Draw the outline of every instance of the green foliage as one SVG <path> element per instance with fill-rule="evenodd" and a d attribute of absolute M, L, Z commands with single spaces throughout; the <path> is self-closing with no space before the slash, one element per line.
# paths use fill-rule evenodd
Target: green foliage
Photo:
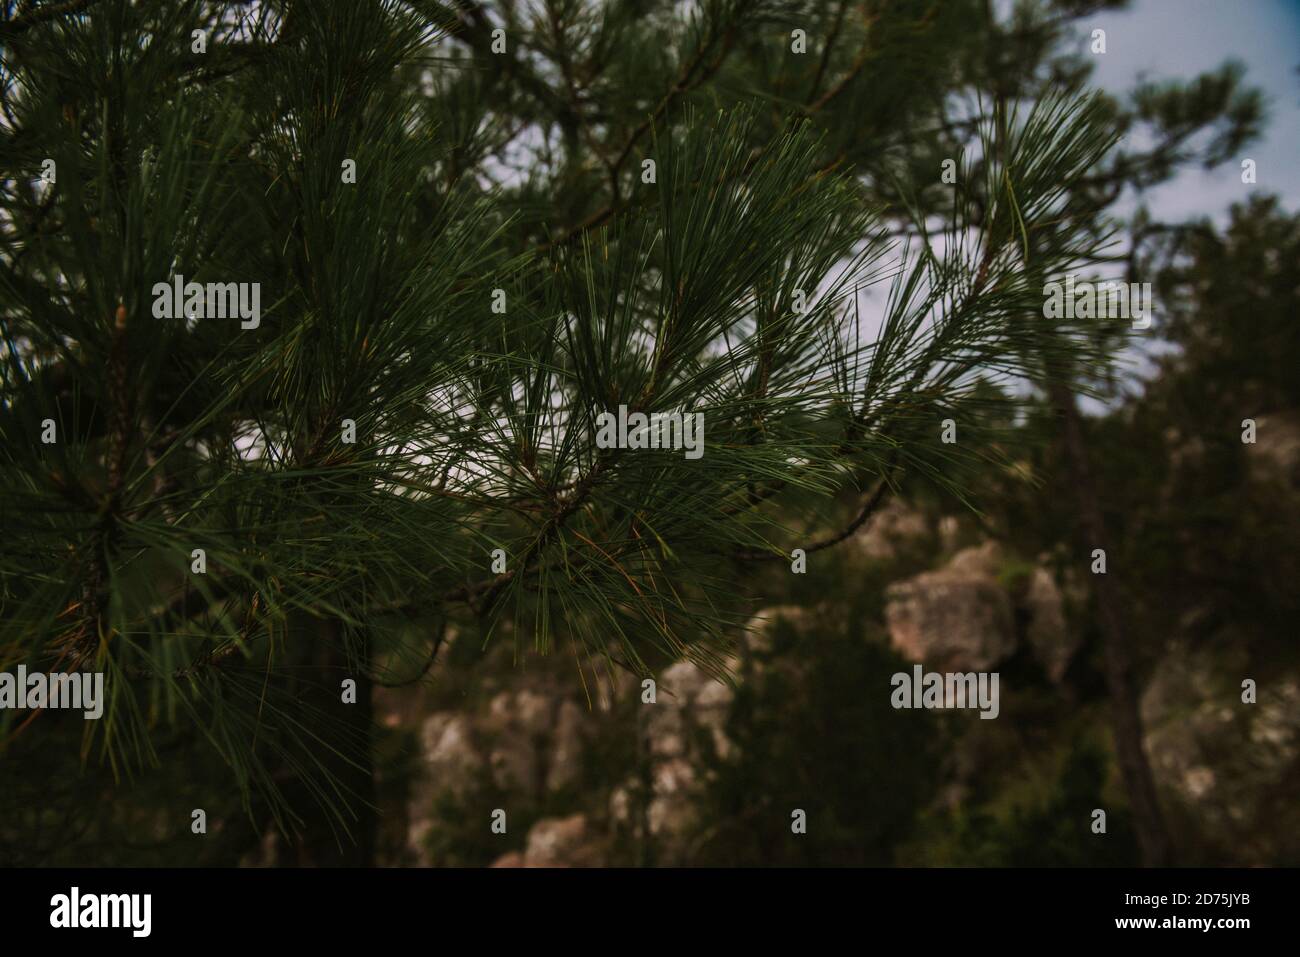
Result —
<path fill-rule="evenodd" d="M 818 631 L 741 686 L 727 726 L 737 757 L 715 763 L 700 805 L 701 831 L 691 863 L 719 866 L 882 866 L 896 863 L 895 850 L 908 836 L 918 808 L 931 801 L 938 776 L 938 722 L 927 712 L 919 717 L 894 710 L 880 689 L 889 687 L 889 676 L 906 665 L 856 628 Z M 791 811 L 804 809 L 809 823 L 805 835 L 791 832 Z M 795 637 L 777 628 L 777 649 Z"/>
<path fill-rule="evenodd" d="M 1066 753 L 1064 763 L 1043 794 L 1017 798 L 991 810 L 977 804 L 972 811 L 956 811 L 938 833 L 926 831 L 923 853 L 930 862 L 953 866 L 1004 867 L 1130 867 L 1138 865 L 1132 851 L 1134 844 L 1131 823 L 1124 813 L 1108 811 L 1104 836 L 1091 831 L 1093 809 L 1105 807 L 1103 796 L 1109 758 L 1096 745 L 1082 742 Z"/>

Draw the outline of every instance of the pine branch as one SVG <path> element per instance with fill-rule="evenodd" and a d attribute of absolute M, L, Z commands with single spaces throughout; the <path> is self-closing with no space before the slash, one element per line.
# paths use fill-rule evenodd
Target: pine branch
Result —
<path fill-rule="evenodd" d="M 801 547 L 806 554 L 812 554 L 835 546 L 849 539 L 866 524 L 885 499 L 890 488 L 886 479 L 882 478 L 877 483 L 871 494 L 866 497 L 856 517 L 840 531 L 829 537 Z M 738 550 L 731 555 L 736 559 L 751 561 L 763 560 L 772 561 L 789 561 L 788 556 L 783 552 L 752 550 Z"/>
<path fill-rule="evenodd" d="M 83 12 L 100 1 L 98 0 L 65 0 L 67 2 L 43 5 L 11 19 L 0 21 L 0 40 L 11 39 L 22 34 L 36 26 L 66 16 L 70 16 Z"/>

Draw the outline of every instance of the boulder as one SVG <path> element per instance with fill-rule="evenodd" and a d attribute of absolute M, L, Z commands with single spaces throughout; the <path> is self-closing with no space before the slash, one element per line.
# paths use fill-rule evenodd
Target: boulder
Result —
<path fill-rule="evenodd" d="M 604 860 L 603 846 L 594 833 L 585 815 L 579 813 L 563 818 L 550 818 L 537 821 L 529 831 L 523 860 L 526 867 L 600 867 Z"/>
<path fill-rule="evenodd" d="M 658 760 L 653 766 L 650 778 L 650 793 L 644 809 L 645 824 L 655 844 L 657 858 L 660 864 L 675 865 L 686 863 L 684 841 L 699 823 L 695 801 L 698 781 L 696 766 L 683 756 Z M 634 830 L 641 828 L 642 796 L 640 781 L 631 780 L 611 791 L 609 802 L 610 817 L 617 825 Z"/>
<path fill-rule="evenodd" d="M 656 758 L 677 758 L 687 754 L 692 729 L 700 728 L 708 731 L 716 753 L 724 758 L 730 754 L 732 744 L 725 734 L 725 725 L 734 694 L 734 687 L 716 679 L 691 661 L 676 662 L 661 675 L 656 703 L 644 705 L 648 710 L 645 723 L 648 749 Z M 728 666 L 733 667 L 736 663 L 729 659 Z"/>
<path fill-rule="evenodd" d="M 421 728 L 421 748 L 427 776 L 436 789 L 462 794 L 474 781 L 483 764 L 483 758 L 475 746 L 472 724 L 468 715 L 448 712 L 438 712 L 428 717 Z"/>
<path fill-rule="evenodd" d="M 886 621 L 892 646 L 907 660 L 945 671 L 985 671 L 1012 653 L 1016 645 L 1011 600 L 995 575 L 1001 559 L 997 543 L 990 543 L 961 551 L 944 567 L 892 585 L 887 589 Z"/>
<path fill-rule="evenodd" d="M 652 775 L 652 795 L 647 809 L 648 827 L 652 836 L 667 840 L 663 848 L 671 861 L 675 848 L 674 839 L 681 837 L 692 827 L 696 820 L 693 793 L 697 778 L 696 770 L 693 764 L 683 758 L 673 758 L 656 763 Z"/>
<path fill-rule="evenodd" d="M 582 777 L 582 757 L 586 739 L 587 725 L 592 716 L 573 701 L 566 699 L 560 703 L 547 763 L 547 788 L 552 791 L 561 790 L 576 785 Z"/>
<path fill-rule="evenodd" d="M 1300 487 L 1300 411 L 1286 410 L 1255 416 L 1256 426 L 1256 442 L 1244 446 L 1251 477 L 1259 481 L 1271 482 L 1294 488 Z"/>
<path fill-rule="evenodd" d="M 420 735 L 422 769 L 411 789 L 407 838 L 408 852 L 421 864 L 430 865 L 424 848 L 438 797 L 447 793 L 461 799 L 483 784 L 485 772 L 490 774 L 494 786 L 531 800 L 545 793 L 574 787 L 581 782 L 583 754 L 593 717 L 575 701 L 532 686 L 495 693 L 485 709 L 463 713 L 439 712 L 425 720 Z"/>
<path fill-rule="evenodd" d="M 419 866 L 429 866 L 434 863 L 429 857 L 425 840 L 433 824 L 434 798 L 445 791 L 462 796 L 477 784 L 485 760 L 475 745 L 473 725 L 468 715 L 447 712 L 439 712 L 429 716 L 421 726 L 420 744 L 424 770 L 412 787 L 408 809 L 406 851 Z"/>
<path fill-rule="evenodd" d="M 573 703 L 529 688 L 514 691 L 502 691 L 492 699 L 484 725 L 493 743 L 489 759 L 495 784 L 505 790 L 519 791 L 533 797 L 572 778 L 580 754 L 582 721 Z M 565 738 L 560 770 L 556 771 L 553 750 L 557 745 L 562 722 Z M 566 713 L 565 702 L 572 706 Z"/>
<path fill-rule="evenodd" d="M 810 619 L 810 610 L 798 605 L 782 605 L 762 609 L 750 618 L 745 627 L 743 639 L 747 648 L 752 652 L 759 655 L 768 655 L 773 652 L 777 624 L 781 621 L 791 623 L 797 628 L 806 627 Z"/>
<path fill-rule="evenodd" d="M 1214 841 L 1211 857 L 1240 866 L 1260 865 L 1300 854 L 1300 808 L 1293 799 L 1294 768 L 1300 756 L 1300 676 L 1277 668 L 1252 674 L 1246 654 L 1236 646 L 1194 648 L 1182 641 L 1173 643 L 1162 655 L 1141 699 L 1147 750 L 1158 787 L 1186 810 L 1181 817 L 1195 822 L 1195 833 L 1187 836 L 1190 842 Z M 1257 704 L 1243 703 L 1241 683 L 1246 677 L 1257 680 Z"/>

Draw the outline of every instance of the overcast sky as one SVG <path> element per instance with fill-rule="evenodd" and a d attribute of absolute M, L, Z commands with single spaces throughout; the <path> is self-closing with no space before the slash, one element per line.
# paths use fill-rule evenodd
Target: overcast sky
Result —
<path fill-rule="evenodd" d="M 1099 13 L 1079 23 L 1087 37 L 1098 26 L 1106 31 L 1107 53 L 1097 56 L 1093 81 L 1117 96 L 1129 92 L 1140 79 L 1161 80 L 1192 77 L 1234 59 L 1246 65 L 1246 83 L 1264 91 L 1268 118 L 1261 138 L 1243 150 L 1239 159 L 1212 170 L 1186 167 L 1168 183 L 1146 193 L 1142 198 L 1158 220 L 1178 221 L 1205 215 L 1221 225 L 1226 222 L 1230 205 L 1245 200 L 1252 191 L 1277 194 L 1288 212 L 1300 209 L 1300 45 L 1300 0 L 1135 0 L 1127 10 Z M 1133 378 L 1129 378 L 1130 388 L 1154 370 L 1148 359 L 1166 348 L 1159 340 L 1140 337 L 1117 357 Z M 1251 186 L 1241 183 L 1241 159 L 1255 160 L 1257 182 Z M 1136 201 L 1131 197 L 1117 205 L 1117 213 L 1131 212 Z M 1086 399 L 1082 407 L 1092 414 L 1106 407 Z"/>
<path fill-rule="evenodd" d="M 1127 11 L 1099 13 L 1085 20 L 1089 27 L 1106 29 L 1107 53 L 1098 57 L 1094 81 L 1116 95 L 1131 89 L 1140 77 L 1156 80 L 1189 77 L 1221 65 L 1226 59 L 1237 59 L 1247 66 L 1247 82 L 1264 90 L 1268 101 L 1269 120 L 1262 140 L 1244 150 L 1241 158 L 1257 161 L 1257 184 L 1253 187 L 1242 185 L 1240 162 L 1209 171 L 1190 169 L 1148 196 L 1148 202 L 1158 219 L 1177 220 L 1203 213 L 1223 222 L 1229 204 L 1244 198 L 1251 189 L 1280 194 L 1287 210 L 1300 208 L 1300 34 L 1300 0 L 1135 0 Z"/>

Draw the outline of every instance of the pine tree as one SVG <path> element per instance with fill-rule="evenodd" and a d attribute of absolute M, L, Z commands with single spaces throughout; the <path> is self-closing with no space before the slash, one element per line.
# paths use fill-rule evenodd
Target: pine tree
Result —
<path fill-rule="evenodd" d="M 1056 34 L 1031 22 L 992 43 L 981 5 L 708 0 L 685 11 L 669 2 L 551 0 L 527 5 L 365 0 L 347 3 L 92 0 L 21 6 L 2 22 L 5 175 L 0 293 L 4 335 L 0 443 L 4 544 L 0 557 L 0 668 L 106 673 L 106 712 L 85 726 L 81 755 L 127 776 L 157 764 L 160 728 L 190 726 L 228 764 L 250 816 L 271 815 L 308 863 L 367 861 L 373 836 L 369 698 L 372 684 L 419 680 L 442 650 L 450 621 L 478 623 L 457 654 L 499 639 L 570 655 L 594 682 L 611 665 L 647 675 L 658 662 L 687 657 L 717 672 L 733 628 L 729 581 L 749 561 L 789 561 L 795 514 L 850 487 L 858 503 L 846 526 L 798 546 L 813 555 L 847 538 L 908 472 L 941 479 L 952 456 L 991 454 L 980 436 L 981 383 L 1024 379 L 1069 389 L 1104 376 L 1113 346 L 1083 320 L 1044 332 L 1025 317 L 1041 314 L 1043 280 L 1106 250 L 1105 194 L 1157 163 L 1106 158 L 1121 125 L 1115 104 L 1085 92 L 1078 75 L 1058 94 L 1030 84 Z M 702 415 L 703 455 L 597 443 L 601 415 Z M 5 711 L 0 728 L 7 743 L 54 720 Z M 860 293 L 871 284 L 887 291 L 877 333 L 860 315 Z M 1036 50 L 1029 67 L 1001 63 L 1016 42 Z M 939 440 L 949 418 L 964 436 L 956 449 Z M 958 92 L 970 93 L 962 119 L 947 115 Z"/>

